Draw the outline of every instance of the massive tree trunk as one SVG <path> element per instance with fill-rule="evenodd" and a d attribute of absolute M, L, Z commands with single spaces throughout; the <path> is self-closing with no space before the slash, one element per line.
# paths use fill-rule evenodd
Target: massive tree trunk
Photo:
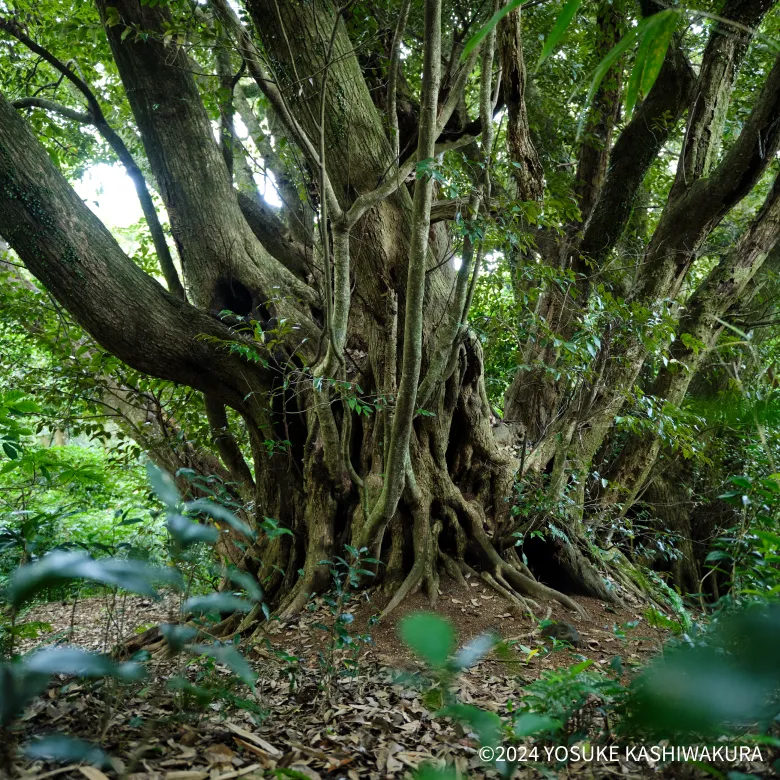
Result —
<path fill-rule="evenodd" d="M 437 105 L 440 11 L 435 2 L 426 4 L 427 42 L 416 159 L 400 170 L 362 76 L 342 20 L 326 5 L 249 3 L 276 75 L 275 85 L 261 70 L 259 57 L 227 7 L 215 2 L 215 14 L 243 53 L 260 88 L 268 93 L 287 134 L 297 142 L 318 182 L 321 239 L 317 257 L 305 264 L 306 252 L 260 204 L 232 189 L 228 156 L 214 138 L 185 50 L 162 39 L 173 21 L 166 8 L 141 5 L 135 0 L 98 0 L 98 5 L 154 177 L 169 215 L 190 299 L 198 308 L 174 299 L 134 266 L 64 182 L 7 101 L 0 102 L 3 192 L 0 227 L 27 266 L 102 345 L 139 370 L 202 389 L 217 451 L 226 470 L 244 489 L 253 485 L 257 519 L 271 515 L 294 534 L 260 539 L 242 563 L 262 580 L 269 597 L 285 612 L 299 610 L 311 594 L 328 587 L 327 560 L 348 543 L 366 547 L 384 562 L 376 579 L 386 584 L 390 607 L 421 586 L 436 600 L 440 570 L 461 582 L 475 572 L 522 611 L 537 599 L 554 598 L 578 610 L 572 599 L 538 582 L 511 549 L 508 497 L 516 461 L 493 440 L 479 342 L 467 332 L 467 314 L 482 247 L 463 248 L 466 259 L 458 274 L 447 261 L 448 230 L 445 224 L 429 225 L 434 178 L 419 175 L 412 195 L 404 184 L 416 161 L 424 163 L 439 152 L 436 141 L 458 101 Z M 252 446 L 251 470 L 227 428 L 225 406 L 235 409 L 247 425 Z M 483 48 L 482 122 L 491 125 L 493 42 Z M 476 212 L 489 197 L 489 176 L 477 184 Z M 223 56 L 222 116 L 230 115 Z"/>
<path fill-rule="evenodd" d="M 9 101 L 0 95 L 0 230 L 30 270 L 98 343 L 138 370 L 201 390 L 217 457 L 257 521 L 272 516 L 293 535 L 263 536 L 236 560 L 261 579 L 269 598 L 283 614 L 299 610 L 313 594 L 328 587 L 328 567 L 322 564 L 350 543 L 382 561 L 374 577 L 386 589 L 388 611 L 419 587 L 435 602 L 441 571 L 462 585 L 474 573 L 523 612 L 549 597 L 577 610 L 576 601 L 534 577 L 535 560 L 519 557 L 514 542 L 549 517 L 517 523 L 509 509 L 514 477 L 547 472 L 549 496 L 569 502 L 540 560 L 555 569 L 548 579 L 609 600 L 616 596 L 603 577 L 607 568 L 585 535 L 584 496 L 590 468 L 648 353 L 639 334 L 608 325 L 586 375 L 553 382 L 554 348 L 540 341 L 532 345 L 536 371 L 517 374 L 506 398 L 506 417 L 522 422 L 531 451 L 518 461 L 493 435 L 481 343 L 468 326 L 469 310 L 488 243 L 482 225 L 494 216 L 496 86 L 501 71 L 509 124 L 498 159 L 516 162 L 516 200 L 537 200 L 543 192 L 542 168 L 529 135 L 520 13 L 511 14 L 459 65 L 457 44 L 443 75 L 441 0 L 426 0 L 422 13 L 419 102 L 414 98 L 416 151 L 409 154 L 397 144 L 399 117 L 383 117 L 379 105 L 396 107 L 400 73 L 390 73 L 387 98 L 373 99 L 352 42 L 349 9 L 338 12 L 326 1 L 246 0 L 255 33 L 221 0 L 183 20 L 165 5 L 129 0 L 95 0 L 113 57 L 176 243 L 189 302 L 170 294 L 132 262 L 66 182 Z M 593 288 L 591 278 L 615 251 L 648 171 L 686 110 L 698 157 L 696 179 L 676 186 L 647 249 L 629 301 L 648 310 L 677 294 L 703 239 L 760 178 L 777 147 L 780 65 L 774 68 L 742 133 L 719 166 L 702 138 L 716 136 L 731 87 L 720 88 L 705 116 L 690 110 L 693 94 L 706 95 L 717 72 L 733 82 L 745 45 L 710 47 L 726 70 L 703 66 L 697 83 L 679 40 L 673 43 L 652 91 L 612 143 L 619 110 L 620 64 L 605 82 L 592 109 L 572 186 L 586 221 L 546 232 L 543 262 L 573 272 L 571 289 L 545 289 L 539 304 L 558 339 L 569 339 L 583 320 Z M 258 196 L 236 142 L 233 118 L 237 108 L 284 192 L 285 208 L 277 215 Z M 724 281 L 713 294 L 721 307 L 737 297 L 769 248 L 776 223 L 774 200 L 762 212 L 738 260 L 740 282 Z M 468 147 L 469 197 L 435 204 L 443 152 Z M 626 9 L 600 2 L 595 17 L 604 28 L 595 48 L 602 56 L 614 42 Z M 233 70 L 240 59 L 269 107 L 270 141 Z M 201 25 L 218 49 L 194 63 L 185 37 L 171 33 L 184 24 Z M 468 85 L 478 94 L 479 117 L 453 131 L 452 117 L 464 113 Z M 250 452 L 244 452 L 229 427 L 232 408 L 246 427 Z M 741 3 L 741 24 L 759 20 L 767 3 Z M 217 98 L 204 101 L 204 67 L 217 71 Z M 206 107 L 216 105 L 222 122 L 219 143 Z M 320 235 L 312 237 L 312 205 Z M 252 614 L 240 627 L 249 630 L 258 615 Z"/>

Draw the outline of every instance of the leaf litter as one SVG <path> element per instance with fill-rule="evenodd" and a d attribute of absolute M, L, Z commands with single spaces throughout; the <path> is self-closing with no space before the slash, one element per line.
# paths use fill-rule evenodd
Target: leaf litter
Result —
<path fill-rule="evenodd" d="M 245 654 L 259 676 L 252 711 L 236 707 L 224 699 L 182 707 L 165 683 L 180 671 L 181 660 L 152 657 L 148 683 L 129 689 L 109 688 L 102 682 L 59 680 L 29 707 L 21 724 L 22 740 L 54 729 L 99 742 L 113 760 L 108 775 L 134 780 L 224 780 L 280 777 L 345 780 L 408 778 L 423 763 L 454 766 L 459 778 L 493 778 L 499 775 L 480 760 L 476 735 L 448 718 L 434 717 L 423 701 L 424 692 L 410 682 L 422 668 L 397 638 L 397 623 L 407 613 L 430 608 L 421 595 L 413 596 L 384 622 L 369 628 L 369 618 L 381 609 L 369 601 L 354 607 L 354 634 L 371 634 L 347 674 L 325 673 L 320 653 L 331 637 L 323 631 L 329 617 L 324 603 L 286 623 L 270 621 L 264 641 Z M 571 665 L 586 657 L 603 666 L 620 654 L 626 666 L 641 665 L 659 651 L 666 634 L 647 625 L 638 611 L 617 609 L 586 597 L 580 600 L 591 616 L 585 621 L 557 607 L 552 619 L 572 621 L 584 640 L 582 649 L 527 653 L 549 647 L 530 618 L 520 619 L 506 611 L 506 603 L 475 581 L 467 592 L 455 589 L 441 596 L 436 609 L 455 623 L 459 646 L 489 630 L 507 638 L 517 637 L 517 663 L 507 664 L 489 656 L 459 675 L 454 686 L 461 702 L 501 714 L 522 695 L 523 687 L 547 669 Z M 49 603 L 33 608 L 27 617 L 51 625 L 49 637 L 98 651 L 114 645 L 118 636 L 134 637 L 156 623 L 175 620 L 179 602 L 172 594 L 158 602 L 132 597 L 110 604 L 103 598 L 85 599 L 74 604 Z M 531 765 L 518 768 L 514 777 L 659 777 L 659 769 L 625 762 L 618 764 L 581 764 L 553 772 L 549 766 L 541 773 Z M 74 765 L 58 768 L 40 761 L 23 761 L 15 769 L 23 780 L 48 778 L 102 780 L 107 775 L 97 768 Z M 639 620 L 631 634 L 620 638 L 616 627 Z M 23 652 L 48 639 L 44 636 L 23 643 Z M 337 649 L 328 663 L 337 667 L 345 652 Z M 195 679 L 197 663 L 186 663 L 185 674 Z M 229 679 L 229 674 L 218 666 L 212 678 Z M 249 691 L 236 689 L 236 694 L 251 700 Z"/>

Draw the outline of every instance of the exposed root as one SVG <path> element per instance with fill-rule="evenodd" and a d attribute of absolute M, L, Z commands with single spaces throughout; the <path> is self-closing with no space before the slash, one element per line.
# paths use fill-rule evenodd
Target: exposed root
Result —
<path fill-rule="evenodd" d="M 404 600 L 408 596 L 417 591 L 422 583 L 424 574 L 424 561 L 416 559 L 415 564 L 407 577 L 395 592 L 391 599 L 381 613 L 381 617 L 384 618 Z"/>
<path fill-rule="evenodd" d="M 458 520 L 456 512 L 450 506 L 444 506 L 442 509 L 444 515 L 448 521 L 453 534 L 455 545 L 455 551 L 458 558 L 462 560 L 465 558 L 468 542 L 466 534 Z"/>
<path fill-rule="evenodd" d="M 506 581 L 500 572 L 496 572 L 495 578 L 499 584 L 507 590 L 511 592 L 512 588 Z M 537 609 L 539 609 L 539 604 L 530 597 L 525 597 L 523 600 L 525 603 L 531 605 Z M 532 617 L 535 616 L 531 612 Z"/>
<path fill-rule="evenodd" d="M 434 558 L 432 554 L 433 543 L 429 515 L 429 507 L 416 490 L 410 489 L 411 496 L 413 503 L 412 508 L 414 521 L 413 538 L 415 557 L 413 566 L 408 576 L 396 591 L 380 615 L 384 618 L 408 596 L 416 592 L 425 580 L 429 578 L 434 568 Z M 438 581 L 435 588 L 437 593 L 438 587 Z M 438 532 L 433 535 L 438 538 Z M 439 531 L 441 526 L 438 524 Z"/>
<path fill-rule="evenodd" d="M 458 564 L 446 553 L 440 550 L 439 551 L 439 559 L 442 563 L 444 570 L 457 584 L 463 588 L 467 588 L 468 584 Z"/>
<path fill-rule="evenodd" d="M 442 523 L 440 519 L 433 524 L 431 536 L 426 552 L 426 565 L 424 581 L 425 586 L 431 608 L 435 608 L 438 597 L 440 579 L 437 564 L 439 544 L 438 541 L 442 528 Z"/>
<path fill-rule="evenodd" d="M 317 592 L 314 585 L 314 576 L 307 576 L 305 575 L 296 585 L 286 600 L 282 602 L 277 611 L 278 618 L 284 619 L 292 617 L 301 611 L 309 600 L 312 595 Z"/>
<path fill-rule="evenodd" d="M 424 581 L 425 588 L 428 595 L 430 606 L 434 610 L 438 601 L 439 581 L 439 576 L 435 566 L 434 569 L 425 576 Z"/>
<path fill-rule="evenodd" d="M 226 639 L 234 635 L 240 631 L 240 626 L 244 617 L 241 612 L 236 612 L 226 618 L 212 628 L 208 633 L 214 637 L 221 639 Z M 250 613 L 254 611 L 253 609 Z"/>
<path fill-rule="evenodd" d="M 470 521 L 470 530 L 472 538 L 478 545 L 483 558 L 487 560 L 496 573 L 502 575 L 514 591 L 524 596 L 530 596 L 537 599 L 548 599 L 557 601 L 568 608 L 587 618 L 587 612 L 571 598 L 550 587 L 543 585 L 531 577 L 526 575 L 502 559 L 492 541 L 488 536 L 483 527 L 482 519 L 473 507 L 459 496 L 462 511 Z"/>
<path fill-rule="evenodd" d="M 164 656 L 168 649 L 168 642 L 163 636 L 160 626 L 156 625 L 140 634 L 129 637 L 114 647 L 112 652 L 115 657 L 123 659 L 130 657 L 138 651 L 143 650 L 155 656 Z M 201 629 L 198 636 L 212 639 L 225 640 L 241 632 L 241 613 L 236 613 L 207 630 Z M 193 625 L 187 621 L 186 625 Z"/>
<path fill-rule="evenodd" d="M 501 584 L 488 572 L 482 572 L 481 577 L 488 585 L 509 601 L 511 610 L 515 612 L 518 616 L 522 616 L 527 613 L 533 618 L 533 612 L 527 603 L 522 597 L 511 592 L 512 591 Z"/>
<path fill-rule="evenodd" d="M 157 644 L 162 638 L 161 630 L 159 626 L 153 626 L 140 634 L 134 635 L 125 640 L 116 646 L 113 651 L 114 655 L 120 658 L 127 658 L 142 649 L 146 649 Z"/>
<path fill-rule="evenodd" d="M 632 593 L 637 599 L 651 603 L 663 611 L 668 608 L 658 590 L 624 554 L 616 548 L 612 548 L 609 552 L 612 560 L 611 573 L 627 592 Z"/>
<path fill-rule="evenodd" d="M 504 557 L 507 562 L 511 564 L 526 576 L 533 578 L 533 574 L 528 567 L 519 556 L 515 547 L 512 547 L 504 552 Z"/>

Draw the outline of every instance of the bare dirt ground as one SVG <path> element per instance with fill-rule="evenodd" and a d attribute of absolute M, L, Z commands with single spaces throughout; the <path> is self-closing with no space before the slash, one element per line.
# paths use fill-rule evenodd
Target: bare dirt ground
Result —
<path fill-rule="evenodd" d="M 381 611 L 382 598 L 361 597 L 350 604 L 352 636 L 370 635 L 370 641 L 356 641 L 354 654 L 328 650 L 333 635 L 321 627 L 331 623 L 325 604 L 286 623 L 269 622 L 265 638 L 253 647 L 242 647 L 259 676 L 255 697 L 221 667 L 205 667 L 197 661 L 154 658 L 146 686 L 124 689 L 101 683 L 60 681 L 26 711 L 19 740 L 56 730 L 100 742 L 114 763 L 107 775 L 121 774 L 132 780 L 225 780 L 281 777 L 344 780 L 406 778 L 423 762 L 453 765 L 461 778 L 494 778 L 500 775 L 480 760 L 476 738 L 450 719 L 434 717 L 423 702 L 425 687 L 414 682 L 422 668 L 398 638 L 397 624 L 407 613 L 430 609 L 427 600 L 418 594 L 376 626 L 369 619 Z M 467 592 L 444 580 L 436 611 L 454 621 L 460 645 L 489 630 L 511 641 L 511 662 L 490 655 L 456 679 L 453 689 L 461 701 L 503 715 L 531 681 L 546 671 L 591 659 L 594 667 L 606 668 L 615 656 L 621 656 L 626 682 L 634 669 L 659 652 L 666 634 L 648 625 L 639 606 L 614 608 L 591 598 L 578 598 L 589 614 L 586 620 L 552 604 L 552 618 L 571 622 L 581 634 L 581 649 L 553 649 L 530 618 L 518 619 L 507 610 L 506 602 L 480 582 L 471 582 Z M 51 631 L 22 645 L 23 652 L 52 639 L 101 650 L 156 623 L 176 620 L 178 599 L 170 595 L 158 603 L 134 597 L 112 602 L 95 597 L 75 603 L 49 603 L 34 608 L 26 618 L 51 624 Z M 685 763 L 660 767 L 621 759 L 616 762 L 520 764 L 513 778 L 704 777 L 710 774 Z M 15 767 L 18 777 L 104 780 L 105 775 L 92 768 L 24 762 Z M 171 677 L 184 673 L 191 682 L 227 693 L 203 705 L 165 688 Z M 759 777 L 773 776 L 767 766 L 728 766 Z M 245 698 L 252 710 L 232 706 L 229 696 Z M 355 660 L 351 673 L 345 674 L 344 655 Z"/>

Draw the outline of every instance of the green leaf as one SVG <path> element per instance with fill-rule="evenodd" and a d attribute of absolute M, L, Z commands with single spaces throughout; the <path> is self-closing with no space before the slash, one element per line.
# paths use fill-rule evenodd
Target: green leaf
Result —
<path fill-rule="evenodd" d="M 63 646 L 47 647 L 25 658 L 23 663 L 26 672 L 44 675 L 61 674 L 86 678 L 112 677 L 124 681 L 133 681 L 145 677 L 145 668 L 137 663 L 116 663 L 109 656 L 90 652 L 77 647 Z"/>
<path fill-rule="evenodd" d="M 603 79 L 612 67 L 627 49 L 631 47 L 638 40 L 642 40 L 647 32 L 660 24 L 671 15 L 675 15 L 680 12 L 675 9 L 667 9 L 658 13 L 643 19 L 635 27 L 631 28 L 600 62 L 595 71 L 585 103 L 586 108 L 591 104 Z M 585 112 L 583 111 L 580 130 L 585 117 Z"/>
<path fill-rule="evenodd" d="M 185 548 L 198 543 L 213 544 L 219 540 L 219 531 L 211 525 L 204 525 L 177 514 L 169 514 L 167 521 L 167 527 L 178 548 Z"/>
<path fill-rule="evenodd" d="M 653 87 L 666 57 L 666 52 L 676 29 L 679 16 L 676 11 L 670 9 L 657 14 L 662 18 L 657 27 L 651 28 L 645 35 L 645 40 L 649 39 L 647 46 L 640 90 L 643 97 L 647 95 Z"/>
<path fill-rule="evenodd" d="M 732 556 L 728 552 L 720 550 L 713 550 L 706 556 L 705 561 L 706 562 L 716 561 L 721 560 L 731 560 Z"/>
<path fill-rule="evenodd" d="M 202 704 L 208 704 L 214 697 L 211 691 L 202 687 L 192 684 L 184 677 L 177 675 L 168 680 L 166 684 L 166 689 L 174 691 L 181 691 L 194 697 Z"/>
<path fill-rule="evenodd" d="M 293 535 L 292 530 L 279 526 L 279 521 L 273 518 L 268 517 L 264 517 L 260 525 L 268 538 L 273 539 L 282 535 Z"/>
<path fill-rule="evenodd" d="M 448 658 L 455 648 L 455 634 L 452 624 L 445 619 L 435 614 L 420 612 L 404 618 L 400 627 L 402 639 L 414 652 L 432 666 L 436 668 L 443 668 L 446 664 Z"/>
<path fill-rule="evenodd" d="M 51 761 L 59 763 L 86 763 L 99 767 L 105 767 L 109 765 L 109 758 L 102 749 L 90 742 L 60 734 L 54 734 L 29 741 L 23 747 L 24 754 L 30 759 Z"/>
<path fill-rule="evenodd" d="M 468 41 L 461 55 L 461 61 L 465 61 L 471 53 L 496 26 L 502 18 L 521 5 L 524 0 L 511 0 L 505 6 L 497 11 L 486 24 L 475 33 Z"/>
<path fill-rule="evenodd" d="M 0 663 L 0 726 L 6 726 L 11 723 L 31 700 L 45 691 L 49 682 L 49 675 L 33 673 L 20 663 Z"/>
<path fill-rule="evenodd" d="M 626 95 L 626 118 L 629 119 L 638 100 L 646 96 L 655 82 L 663 64 L 673 34 L 676 28 L 678 20 L 678 13 L 671 8 L 649 17 L 653 23 L 648 25 L 642 34 L 633 69 L 628 83 Z"/>
<path fill-rule="evenodd" d="M 106 585 L 118 586 L 126 590 L 157 599 L 158 595 L 151 583 L 180 584 L 180 576 L 175 570 L 168 567 L 156 567 L 144 562 L 110 558 L 97 560 L 77 552 L 54 551 L 35 562 L 18 568 L 10 579 L 7 593 L 9 602 L 16 608 L 40 591 L 73 579 L 82 579 Z"/>
<path fill-rule="evenodd" d="M 634 107 L 639 98 L 642 75 L 644 67 L 644 61 L 646 54 L 648 37 L 646 36 L 641 39 L 635 58 L 634 64 L 627 83 L 625 101 L 625 108 L 626 118 L 630 117 Z"/>
<path fill-rule="evenodd" d="M 18 414 L 38 414 L 42 411 L 39 405 L 32 398 L 23 398 L 19 400 L 9 403 L 9 408 Z"/>
<path fill-rule="evenodd" d="M 160 501 L 170 510 L 176 510 L 181 501 L 181 496 L 175 484 L 173 477 L 150 462 L 147 465 L 147 474 L 153 490 Z"/>
<path fill-rule="evenodd" d="M 583 671 L 590 667 L 595 662 L 591 659 L 586 659 L 574 665 L 569 669 L 569 673 L 571 677 L 575 677 Z"/>
<path fill-rule="evenodd" d="M 582 0 L 567 0 L 553 27 L 545 41 L 544 45 L 537 64 L 537 69 L 548 58 L 563 35 L 580 7 Z"/>
<path fill-rule="evenodd" d="M 194 626 L 167 624 L 160 624 L 160 630 L 168 645 L 172 652 L 177 653 L 181 651 L 185 645 L 191 641 L 197 636 L 198 631 Z"/>
<path fill-rule="evenodd" d="M 218 662 L 226 666 L 249 687 L 253 687 L 257 679 L 257 675 L 243 656 L 233 645 L 226 644 L 200 645 L 193 645 L 188 648 L 193 653 L 212 657 Z"/>
<path fill-rule="evenodd" d="M 603 79 L 622 54 L 636 41 L 640 27 L 649 21 L 646 19 L 641 21 L 637 27 L 631 28 L 600 62 L 595 71 L 585 103 L 586 107 L 590 105 Z"/>
<path fill-rule="evenodd" d="M 238 568 L 230 567 L 225 576 L 230 582 L 244 590 L 251 599 L 258 602 L 262 602 L 264 598 L 263 590 L 255 577 L 247 572 L 236 569 Z"/>
<path fill-rule="evenodd" d="M 517 718 L 514 729 L 516 736 L 521 737 L 531 736 L 544 732 L 557 732 L 563 725 L 560 721 L 547 716 L 534 713 L 524 713 Z"/>
<path fill-rule="evenodd" d="M 248 539 L 254 541 L 257 535 L 248 525 L 239 519 L 231 512 L 221 505 L 206 499 L 200 499 L 186 504 L 187 511 L 194 514 L 205 514 L 214 519 L 222 521 L 229 525 L 232 529 L 246 537 Z"/>
<path fill-rule="evenodd" d="M 501 740 L 502 724 L 498 714 L 484 710 L 472 705 L 456 704 L 446 708 L 442 714 L 453 717 L 466 724 L 477 734 L 481 745 L 497 746 Z"/>
<path fill-rule="evenodd" d="M 52 633 L 54 629 L 50 623 L 39 621 L 28 621 L 30 622 L 19 623 L 7 630 L 16 637 L 27 639 L 37 639 L 41 633 Z"/>
<path fill-rule="evenodd" d="M 633 680 L 629 707 L 631 726 L 640 728 L 642 734 L 679 733 L 684 736 L 695 734 L 698 741 L 703 735 L 721 735 L 727 727 L 730 733 L 739 733 L 740 726 L 759 723 L 771 724 L 777 713 L 775 692 L 780 684 L 780 666 L 777 661 L 777 648 L 780 644 L 780 604 L 769 602 L 719 616 L 694 643 L 672 647 L 647 667 L 639 678 Z"/>
<path fill-rule="evenodd" d="M 458 780 L 462 776 L 452 767 L 448 766 L 443 768 L 439 768 L 429 764 L 424 764 L 415 771 L 413 776 L 414 780 Z"/>
<path fill-rule="evenodd" d="M 8 441 L 4 441 L 2 444 L 2 448 L 5 453 L 9 459 L 14 460 L 18 459 L 22 451 Z"/>
<path fill-rule="evenodd" d="M 238 612 L 249 612 L 253 606 L 251 602 L 231 594 L 227 593 L 214 593 L 205 595 L 192 597 L 184 603 L 184 609 L 186 612 L 207 613 Z"/>
<path fill-rule="evenodd" d="M 772 532 L 757 530 L 753 533 L 765 543 L 766 547 L 770 549 L 780 547 L 780 535 Z"/>

